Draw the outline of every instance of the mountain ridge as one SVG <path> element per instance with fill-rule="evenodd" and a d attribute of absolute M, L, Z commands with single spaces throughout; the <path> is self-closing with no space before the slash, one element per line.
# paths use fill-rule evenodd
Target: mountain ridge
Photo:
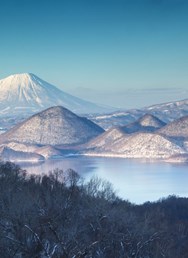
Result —
<path fill-rule="evenodd" d="M 138 109 L 119 110 L 105 114 L 93 114 L 86 116 L 90 119 L 97 124 L 105 129 L 109 129 L 110 127 L 127 125 L 134 122 L 146 114 L 149 114 L 155 116 L 159 119 L 166 123 L 168 123 L 185 116 L 188 115 L 188 99 L 184 99 L 182 100 L 174 101 L 152 105 L 153 106 L 142 107 Z"/>

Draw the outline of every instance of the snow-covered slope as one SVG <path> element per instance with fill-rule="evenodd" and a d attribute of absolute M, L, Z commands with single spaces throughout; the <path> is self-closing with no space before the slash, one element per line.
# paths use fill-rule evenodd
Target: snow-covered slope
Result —
<path fill-rule="evenodd" d="M 35 162 L 44 161 L 45 159 L 42 155 L 35 153 L 19 151 L 16 151 L 12 149 L 5 146 L 6 147 L 0 148 L 0 158 L 1 160 L 14 162 L 15 161 L 26 161 Z"/>
<path fill-rule="evenodd" d="M 100 115 L 91 114 L 91 115 L 87 117 L 105 129 L 108 129 L 115 126 L 122 126 L 127 125 L 132 122 L 134 122 L 145 114 L 149 114 L 157 117 L 161 120 L 167 123 L 171 122 L 174 120 L 184 116 L 188 115 L 188 99 L 183 100 L 159 104 L 151 106 L 138 109 L 134 109 L 123 111 L 118 111 L 103 115 L 99 114 Z"/>
<path fill-rule="evenodd" d="M 184 154 L 187 152 L 183 148 L 171 141 L 167 138 L 161 135 L 153 133 L 137 133 L 130 135 L 128 138 L 126 135 L 118 139 L 113 142 L 104 142 L 104 144 L 100 146 L 94 147 L 93 145 L 89 146 L 88 144 L 88 150 L 84 152 L 86 155 L 107 156 L 118 156 L 127 158 L 131 158 L 160 159 L 168 158 L 174 155 Z"/>
<path fill-rule="evenodd" d="M 165 123 L 161 120 L 156 117 L 156 116 L 150 114 L 146 114 L 138 120 L 138 123 L 143 127 L 152 127 L 158 129 L 156 128 L 160 128 L 164 126 L 165 125 L 167 124 Z"/>
<path fill-rule="evenodd" d="M 166 122 L 169 122 L 184 116 L 188 115 L 188 99 L 184 99 L 186 100 L 176 101 L 165 103 L 159 104 L 147 107 L 142 109 L 144 112 L 152 114 L 156 116 L 162 120 Z"/>
<path fill-rule="evenodd" d="M 112 128 L 95 138 L 88 142 L 84 147 L 89 148 L 97 148 L 105 146 L 109 149 L 111 148 L 110 146 L 116 141 L 119 139 L 122 139 L 125 135 L 125 134 L 121 129 L 120 127 L 116 127 Z"/>
<path fill-rule="evenodd" d="M 59 144 L 67 145 L 78 144 L 83 143 L 95 137 L 104 132 L 104 130 L 89 120 L 83 117 L 79 117 L 67 109 L 60 106 L 56 106 L 45 110 L 31 117 L 25 121 L 9 130 L 9 131 L 5 133 L 0 135 L 0 143 L 11 142 L 15 142 L 31 144 L 50 145 L 61 145 Z"/>
<path fill-rule="evenodd" d="M 120 128 L 126 133 L 144 132 L 153 132 L 162 127 L 167 124 L 165 123 L 156 117 L 150 114 L 145 114 L 144 116 L 139 119 L 135 122 L 122 127 Z"/>
<path fill-rule="evenodd" d="M 171 139 L 159 133 L 166 128 L 165 123 L 160 120 L 152 115 L 146 114 L 135 122 L 130 124 L 126 126 L 110 129 L 86 144 L 86 151 L 82 150 L 88 155 L 107 156 L 119 156 L 129 158 L 144 158 L 157 159 L 155 158 L 165 159 L 175 155 L 182 155 L 187 153 L 186 143 L 176 139 Z M 186 119 L 180 119 L 184 121 Z M 181 127 L 180 123 L 179 125 L 180 129 Z M 176 127 L 176 133 L 178 130 Z"/>
<path fill-rule="evenodd" d="M 168 124 L 164 127 L 159 130 L 158 133 L 171 137 L 182 138 L 187 138 L 188 140 L 188 116 L 185 116 L 172 122 Z"/>
<path fill-rule="evenodd" d="M 123 138 L 124 140 L 128 138 L 132 134 L 139 132 L 153 132 L 166 125 L 165 123 L 154 116 L 149 114 L 146 114 L 135 122 L 121 127 L 115 127 L 108 130 L 94 139 L 90 141 L 87 145 L 90 147 L 88 148 L 96 147 L 107 146 L 104 148 L 111 149 L 115 142 L 119 139 L 121 140 Z"/>
<path fill-rule="evenodd" d="M 133 110 L 121 111 L 116 111 L 111 113 L 105 114 L 91 114 L 87 115 L 87 119 L 88 118 L 106 130 L 107 130 L 113 127 L 118 127 L 122 126 L 135 122 L 138 118 L 142 117 L 145 113 L 145 112 L 135 109 L 134 110 L 132 109 Z"/>
<path fill-rule="evenodd" d="M 81 99 L 68 94 L 47 82 L 41 79 L 35 75 L 31 73 L 25 73 L 23 74 L 18 74 L 12 75 L 4 79 L 0 80 L 0 116 L 18 115 L 22 115 L 33 114 L 40 111 L 53 106 L 60 105 L 71 110 L 72 112 L 81 113 L 88 113 L 105 112 L 110 111 L 106 108 L 87 101 Z"/>
<path fill-rule="evenodd" d="M 0 145 L 0 159 L 7 160 L 17 160 L 36 160 L 37 162 L 37 158 L 38 156 L 39 160 L 50 159 L 58 158 L 63 156 L 66 155 L 67 151 L 63 151 L 60 149 L 58 149 L 54 146 L 47 145 L 43 146 L 28 144 L 13 142 L 8 142 L 10 143 L 5 143 Z"/>

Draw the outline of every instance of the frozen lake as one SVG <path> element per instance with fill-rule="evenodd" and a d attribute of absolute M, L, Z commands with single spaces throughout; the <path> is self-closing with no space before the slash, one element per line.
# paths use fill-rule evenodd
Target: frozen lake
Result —
<path fill-rule="evenodd" d="M 148 201 L 155 201 L 163 197 L 167 197 L 169 195 L 176 195 L 184 197 L 188 197 L 188 164 L 174 164 L 151 162 L 150 163 L 139 160 L 135 160 L 119 158 L 101 158 L 77 156 L 62 159 L 60 160 L 49 160 L 43 163 L 37 164 L 29 163 L 21 164 L 21 167 L 27 170 L 28 172 L 38 174 L 46 173 L 51 170 L 52 171 L 57 168 L 65 170 L 71 168 L 77 172 L 84 178 L 88 180 L 94 175 L 107 180 L 112 183 L 117 195 L 132 202 L 139 204 Z"/>

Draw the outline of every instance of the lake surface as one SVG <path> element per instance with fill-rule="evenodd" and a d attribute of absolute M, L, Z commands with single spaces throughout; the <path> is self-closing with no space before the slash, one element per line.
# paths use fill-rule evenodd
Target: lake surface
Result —
<path fill-rule="evenodd" d="M 170 195 L 176 195 L 184 197 L 188 197 L 188 164 L 173 164 L 152 162 L 148 163 L 140 160 L 135 160 L 119 158 L 108 158 L 75 156 L 58 160 L 47 160 L 46 162 L 38 164 L 32 163 L 26 163 L 20 164 L 22 168 L 31 173 L 40 174 L 46 173 L 51 170 L 52 171 L 57 168 L 65 170 L 71 168 L 80 174 L 85 180 L 89 180 L 92 176 L 96 175 L 112 183 L 117 195 L 132 202 L 139 204 L 148 201 L 155 201 L 163 197 L 166 197 Z"/>

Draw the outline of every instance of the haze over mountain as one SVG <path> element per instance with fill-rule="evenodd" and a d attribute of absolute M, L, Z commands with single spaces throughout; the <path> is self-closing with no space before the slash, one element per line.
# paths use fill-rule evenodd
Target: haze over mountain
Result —
<path fill-rule="evenodd" d="M 81 113 L 89 113 L 106 112 L 112 110 L 111 108 L 107 108 L 103 106 L 100 106 L 73 96 L 61 90 L 49 83 L 41 79 L 35 75 L 31 73 L 25 73 L 19 74 L 12 75 L 4 79 L 0 80 L 0 116 L 14 115 L 18 115 L 27 116 L 48 108 L 52 106 L 60 105 L 71 110 L 72 112 Z"/>
<path fill-rule="evenodd" d="M 87 117 L 105 129 L 109 129 L 113 126 L 122 126 L 127 125 L 134 122 L 138 119 L 142 117 L 143 115 L 148 114 L 155 116 L 159 119 L 167 123 L 171 122 L 184 116 L 188 115 L 188 99 L 185 99 L 185 100 L 163 103 L 150 106 L 138 109 L 132 109 L 124 111 L 123 110 L 119 111 L 117 111 L 107 114 L 92 114 L 88 116 Z"/>
<path fill-rule="evenodd" d="M 49 145 L 61 145 L 59 144 L 67 145 L 78 144 L 83 143 L 101 134 L 104 130 L 89 120 L 83 117 L 79 117 L 67 109 L 60 106 L 56 106 L 45 110 L 33 116 L 14 127 L 7 132 L 0 135 L 0 142 L 14 142 L 30 144 Z"/>
<path fill-rule="evenodd" d="M 156 116 L 165 122 L 169 122 L 184 116 L 188 115 L 188 99 L 184 99 L 184 100 L 175 101 L 164 103 L 154 105 L 140 109 L 143 110 L 145 112 Z"/>

